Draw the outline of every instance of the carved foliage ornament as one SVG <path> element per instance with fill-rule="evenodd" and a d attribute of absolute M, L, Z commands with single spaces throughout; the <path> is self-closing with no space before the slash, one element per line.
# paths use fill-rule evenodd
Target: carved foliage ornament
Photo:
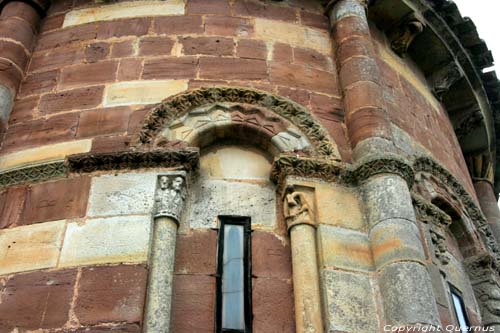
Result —
<path fill-rule="evenodd" d="M 178 225 L 186 197 L 185 174 L 180 174 L 160 175 L 158 178 L 157 190 L 155 196 L 155 209 L 153 215 L 154 218 L 167 217 L 172 218 Z"/>
<path fill-rule="evenodd" d="M 31 166 L 23 168 L 19 168 L 0 173 L 0 188 L 25 183 L 41 181 L 49 179 L 57 178 L 66 176 L 67 172 L 66 168 L 63 161 L 58 161 L 49 163 Z"/>
<path fill-rule="evenodd" d="M 326 158 L 330 158 L 339 159 L 336 147 L 326 131 L 307 109 L 287 99 L 269 94 L 265 92 L 241 87 L 212 87 L 208 88 L 202 88 L 179 94 L 164 101 L 148 114 L 139 132 L 134 139 L 135 145 L 139 146 L 142 145 L 151 144 L 162 129 L 172 122 L 194 109 L 201 106 L 217 103 L 236 103 L 251 104 L 263 107 L 289 120 L 301 130 L 310 140 L 314 146 L 317 153 Z"/>

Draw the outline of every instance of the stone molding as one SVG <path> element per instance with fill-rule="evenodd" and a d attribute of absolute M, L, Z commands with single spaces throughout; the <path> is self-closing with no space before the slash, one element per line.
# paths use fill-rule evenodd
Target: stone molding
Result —
<path fill-rule="evenodd" d="M 160 149 L 149 151 L 121 151 L 109 153 L 86 153 L 71 155 L 67 156 L 65 161 L 58 161 L 40 164 L 26 166 L 21 168 L 10 170 L 0 173 L 0 188 L 27 183 L 38 182 L 51 179 L 67 177 L 71 173 L 89 173 L 99 171 L 148 168 L 181 168 L 189 172 L 198 170 L 199 166 L 199 150 L 195 148 L 185 148 L 181 150 L 165 149 Z"/>
<path fill-rule="evenodd" d="M 132 139 L 135 146 L 141 146 L 153 144 L 160 131 L 192 110 L 201 106 L 219 103 L 226 103 L 249 104 L 262 107 L 288 120 L 294 125 L 298 127 L 301 132 L 305 134 L 314 147 L 317 154 L 322 157 L 340 160 L 336 147 L 328 133 L 306 108 L 288 99 L 270 94 L 266 92 L 242 87 L 220 87 L 201 88 L 182 93 L 166 99 L 152 110 L 145 118 L 141 128 Z"/>

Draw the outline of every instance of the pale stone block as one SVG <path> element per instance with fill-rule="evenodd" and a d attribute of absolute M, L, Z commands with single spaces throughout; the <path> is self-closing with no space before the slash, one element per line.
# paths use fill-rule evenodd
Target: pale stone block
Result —
<path fill-rule="evenodd" d="M 260 179 L 268 182 L 271 170 L 271 162 L 261 152 L 255 149 L 230 146 L 217 147 L 204 153 L 200 160 L 200 174 L 205 177 L 215 179 Z"/>
<path fill-rule="evenodd" d="M 88 219 L 85 224 L 73 223 L 69 223 L 67 228 L 59 265 L 61 267 L 76 266 L 96 264 L 130 262 L 147 262 L 151 225 L 151 216 L 146 215 L 144 216 L 127 216 L 93 219 Z"/>
<path fill-rule="evenodd" d="M 141 104 L 151 104 L 160 102 L 164 99 L 184 91 L 188 89 L 188 80 L 145 80 L 143 81 L 129 81 L 110 84 L 106 87 L 103 105 L 106 106 L 115 106 Z"/>
<path fill-rule="evenodd" d="M 166 1 L 137 1 L 123 2 L 112 4 L 108 4 L 96 7 L 82 9 L 72 11 L 66 14 L 63 25 L 63 27 L 67 27 L 77 25 L 93 22 L 113 20 L 117 19 L 150 16 L 179 15 L 183 15 L 185 11 L 185 0 L 168 0 Z"/>
<path fill-rule="evenodd" d="M 56 221 L 36 224 L 9 229 L 0 230 L 0 275 L 18 272 L 56 267 L 61 247 L 66 222 L 66 220 Z"/>
<path fill-rule="evenodd" d="M 13 97 L 12 93 L 9 88 L 6 87 L 2 85 L 0 85 L 0 118 L 4 123 L 8 123 L 9 117 L 13 107 Z"/>
<path fill-rule="evenodd" d="M 422 264 L 411 262 L 405 262 L 401 263 L 397 263 L 386 266 L 380 273 L 379 278 L 380 291 L 383 299 L 386 323 L 395 326 L 413 323 L 429 324 L 437 326 L 439 322 L 437 308 L 429 275 L 426 268 Z"/>
<path fill-rule="evenodd" d="M 263 229 L 274 229 L 276 224 L 276 210 L 275 191 L 274 186 L 268 183 L 248 183 L 237 181 L 214 180 L 208 179 L 200 179 L 197 183 L 193 185 L 190 191 L 189 205 L 190 209 L 187 220 L 191 228 L 212 228 L 217 226 L 216 221 L 217 216 L 222 215 L 235 215 L 250 216 L 253 227 L 259 227 Z"/>
<path fill-rule="evenodd" d="M 358 196 L 353 190 L 343 187 L 334 185 L 319 183 L 315 183 L 314 186 L 316 188 L 317 214 L 319 223 L 332 225 L 348 229 L 361 230 L 365 228 L 365 226 Z"/>
<path fill-rule="evenodd" d="M 325 312 L 326 331 L 331 332 L 379 332 L 378 327 L 377 314 L 373 290 L 369 276 L 365 275 L 339 271 L 323 270 L 322 275 L 322 283 L 324 303 L 326 307 Z"/>
<path fill-rule="evenodd" d="M 90 192 L 88 216 L 92 217 L 103 216 L 134 215 L 145 215 L 152 214 L 157 177 L 157 173 L 127 173 L 112 175 L 105 175 L 93 178 Z"/>
<path fill-rule="evenodd" d="M 366 234 L 360 232 L 324 225 L 318 226 L 318 241 L 320 264 L 324 267 L 334 267 L 350 270 L 373 271 L 373 262 L 369 239 Z"/>
<path fill-rule="evenodd" d="M 0 172 L 14 168 L 34 164 L 40 164 L 40 163 L 64 160 L 65 157 L 72 154 L 85 153 L 90 151 L 92 143 L 92 139 L 86 139 L 84 140 L 72 141 L 37 147 L 36 148 L 24 150 L 9 154 L 0 156 Z"/>
<path fill-rule="evenodd" d="M 301 47 L 313 49 L 323 54 L 330 55 L 332 51 L 332 46 L 330 37 L 328 33 L 296 24 L 283 22 L 280 21 L 255 18 L 255 34 L 257 38 L 267 41 L 279 42 Z"/>

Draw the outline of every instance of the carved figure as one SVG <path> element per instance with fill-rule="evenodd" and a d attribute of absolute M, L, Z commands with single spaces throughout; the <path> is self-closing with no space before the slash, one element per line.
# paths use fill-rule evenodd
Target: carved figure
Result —
<path fill-rule="evenodd" d="M 163 175 L 159 177 L 159 187 L 156 193 L 155 202 L 156 200 L 156 208 L 154 217 L 170 217 L 179 222 L 180 216 L 185 200 L 185 194 L 184 177 L 176 175 L 172 176 Z"/>
<path fill-rule="evenodd" d="M 450 260 L 450 256 L 448 255 L 448 251 L 446 243 L 445 237 L 433 230 L 430 231 L 432 243 L 434 248 L 434 252 L 436 257 L 441 263 L 441 264 L 446 265 L 448 264 Z"/>
<path fill-rule="evenodd" d="M 308 203 L 306 198 L 304 194 L 295 190 L 293 186 L 288 186 L 285 197 L 284 208 L 285 221 L 286 221 L 289 231 L 293 226 L 301 224 L 307 224 L 314 225 L 313 211 Z"/>

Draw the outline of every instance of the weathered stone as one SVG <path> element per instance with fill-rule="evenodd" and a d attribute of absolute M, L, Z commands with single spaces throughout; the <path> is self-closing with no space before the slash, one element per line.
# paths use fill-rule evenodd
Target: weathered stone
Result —
<path fill-rule="evenodd" d="M 25 208 L 23 212 L 22 221 L 23 224 L 28 224 L 54 220 L 84 217 L 87 206 L 87 201 L 90 185 L 90 181 L 89 177 L 83 176 L 74 178 L 36 184 L 29 188 Z"/>
<path fill-rule="evenodd" d="M 159 102 L 168 97 L 179 93 L 188 89 L 187 80 L 154 80 L 150 81 L 144 80 L 142 81 L 135 81 L 114 83 L 109 85 L 106 90 L 104 98 L 104 106 L 114 106 L 140 104 L 150 104 Z"/>
<path fill-rule="evenodd" d="M 64 232 L 66 221 L 62 220 L 38 224 L 18 227 L 11 229 L 0 230 L 0 275 L 4 275 L 9 273 L 26 271 L 47 268 L 54 268 L 57 264 Z"/>
<path fill-rule="evenodd" d="M 133 216 L 115 217 L 95 219 L 88 219 L 85 224 L 79 223 L 69 223 L 66 231 L 65 240 L 62 249 L 59 265 L 63 267 L 72 266 L 79 266 L 95 264 L 116 263 L 124 262 L 128 263 L 135 262 L 143 262 L 147 261 L 150 240 L 151 218 L 148 214 L 147 216 Z"/>
<path fill-rule="evenodd" d="M 0 156 L 0 171 L 3 171 L 31 164 L 43 163 L 45 162 L 63 160 L 67 155 L 90 152 L 92 141 L 88 139 L 86 140 L 81 140 L 61 143 L 43 146 L 31 149 L 23 150 Z"/>
<path fill-rule="evenodd" d="M 9 119 L 9 117 L 13 107 L 13 98 L 12 93 L 10 89 L 3 85 L 0 85 L 0 119 L 7 123 Z"/>
<path fill-rule="evenodd" d="M 362 188 L 364 200 L 366 206 L 367 220 L 370 226 L 373 227 L 378 223 L 387 219 L 405 219 L 409 221 L 415 221 L 415 217 L 411 199 L 407 184 L 401 177 L 390 175 L 382 175 L 369 180 L 364 184 Z"/>
<path fill-rule="evenodd" d="M 293 301 L 293 288 L 290 282 L 287 280 L 271 278 L 253 278 L 252 285 L 253 328 L 254 332 L 295 332 L 294 310 Z"/>
<path fill-rule="evenodd" d="M 318 248 L 321 267 L 334 268 L 339 268 L 348 270 L 373 271 L 373 262 L 372 253 L 369 240 L 366 234 L 360 232 L 324 225 L 318 226 Z"/>
<path fill-rule="evenodd" d="M 92 22 L 113 20 L 123 18 L 128 18 L 148 16 L 173 15 L 184 15 L 184 0 L 173 0 L 166 2 L 146 1 L 136 2 L 130 1 L 130 2 L 111 4 L 107 4 L 102 6 L 70 11 L 65 17 L 63 27 L 67 27 Z"/>
<path fill-rule="evenodd" d="M 270 278 L 289 279 L 292 277 L 291 254 L 290 244 L 279 238 L 275 234 L 266 232 L 254 231 L 252 234 L 252 275 L 257 278 Z"/>
<path fill-rule="evenodd" d="M 389 265 L 382 269 L 379 276 L 379 281 L 380 291 L 384 300 L 384 307 L 386 323 L 395 326 L 408 324 L 417 322 L 423 324 L 438 325 L 439 319 L 437 309 L 430 279 L 426 268 L 418 263 L 406 262 L 404 263 L 397 263 Z"/>
<path fill-rule="evenodd" d="M 323 298 L 325 300 L 327 331 L 356 332 L 378 332 L 378 327 L 376 305 L 372 283 L 367 275 L 337 271 L 323 270 L 322 274 Z"/>
<path fill-rule="evenodd" d="M 7 228 L 11 226 L 15 226 L 19 223 L 26 196 L 26 192 L 27 188 L 24 186 L 20 187 L 10 187 L 0 193 L 0 229 Z"/>
<path fill-rule="evenodd" d="M 331 184 L 326 184 L 320 183 L 314 185 L 316 189 L 318 223 L 332 225 L 348 229 L 361 230 L 365 228 L 365 222 L 364 222 L 359 199 L 356 193 L 347 188 Z"/>
<path fill-rule="evenodd" d="M 393 262 L 402 261 L 425 261 L 425 256 L 418 228 L 415 223 L 402 219 L 388 219 L 381 222 L 371 229 L 370 234 L 371 247 L 373 252 L 374 263 L 378 269 Z"/>
<path fill-rule="evenodd" d="M 329 55 L 332 51 L 332 47 L 330 38 L 327 32 L 317 30 L 291 23 L 280 22 L 275 20 L 270 20 L 257 18 L 255 21 L 255 33 L 258 38 L 261 39 L 289 44 L 296 46 L 313 49 L 323 54 Z"/>
<path fill-rule="evenodd" d="M 239 215 L 251 217 L 252 227 L 258 227 L 268 229 L 274 229 L 276 212 L 275 201 L 275 191 L 272 186 L 265 184 L 256 184 L 218 180 L 209 180 L 203 179 L 192 186 L 190 201 L 191 210 L 187 220 L 191 228 L 211 228 L 216 227 L 216 218 L 220 215 L 233 215 L 236 211 Z"/>
<path fill-rule="evenodd" d="M 0 331 L 5 332 L 32 330 L 51 328 L 61 328 L 67 321 L 72 299 L 74 286 L 76 280 L 77 270 L 57 270 L 59 271 L 41 272 L 34 272 L 15 275 L 7 280 L 5 286 L 0 287 L 0 297 L 2 301 L 0 304 Z"/>
<path fill-rule="evenodd" d="M 147 270 L 144 266 L 138 265 L 119 265 L 117 266 L 91 267 L 82 269 L 82 271 L 77 291 L 78 295 L 74 310 L 76 316 L 81 324 L 96 324 L 104 322 L 141 322 L 147 281 Z"/>
<path fill-rule="evenodd" d="M 176 274 L 213 274 L 216 270 L 217 240 L 217 232 L 212 230 L 202 229 L 204 230 L 195 230 L 187 234 L 178 234 L 175 258 L 175 270 Z M 252 270 L 253 274 L 256 274 L 255 261 L 256 258 L 252 258 L 253 264 Z M 255 231 L 252 236 L 252 243 L 255 243 Z"/>
<path fill-rule="evenodd" d="M 91 191 L 89 199 L 89 207 L 88 216 L 94 217 L 101 216 L 132 215 L 147 215 L 152 213 L 157 174 L 150 172 L 148 173 L 128 173 L 95 177 L 92 182 Z"/>

